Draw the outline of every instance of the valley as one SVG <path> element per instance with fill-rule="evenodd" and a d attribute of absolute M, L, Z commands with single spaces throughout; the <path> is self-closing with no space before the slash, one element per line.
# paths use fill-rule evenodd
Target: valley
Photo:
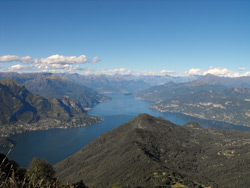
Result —
<path fill-rule="evenodd" d="M 35 0 L 0 0 L 0 188 L 229 188 L 250 188 L 250 39 L 249 35 L 250 1 L 246 0 L 188 0 L 128 0 L 124 1 L 108 0 L 104 1 L 78 0 Z"/>
<path fill-rule="evenodd" d="M 132 186 L 150 187 L 161 186 L 173 186 L 202 187 L 206 186 L 221 187 L 236 186 L 235 182 L 228 181 L 224 182 L 212 175 L 215 167 L 220 175 L 222 171 L 230 171 L 227 167 L 229 163 L 247 165 L 243 162 L 248 155 L 245 150 L 249 143 L 248 137 L 248 133 L 233 131 L 233 129 L 250 131 L 247 126 L 235 125 L 236 122 L 226 123 L 215 118 L 211 119 L 202 117 L 199 113 L 209 113 L 193 109 L 189 110 L 190 114 L 185 115 L 185 111 L 182 111 L 185 105 L 200 108 L 211 111 L 211 107 L 225 110 L 225 102 L 227 105 L 238 104 L 228 111 L 232 111 L 238 106 L 242 107 L 241 115 L 248 108 L 249 88 L 233 88 L 205 83 L 200 84 L 200 80 L 188 83 L 176 83 L 170 82 L 162 86 L 145 89 L 152 92 L 139 91 L 146 94 L 140 98 L 145 100 L 136 100 L 133 95 L 125 93 L 115 93 L 105 96 L 106 100 L 92 107 L 87 113 L 84 107 L 80 102 L 67 98 L 60 99 L 44 98 L 38 95 L 30 93 L 25 87 L 12 80 L 2 80 L 2 90 L 8 88 L 3 96 L 7 97 L 7 91 L 11 91 L 11 96 L 16 96 L 21 106 L 30 104 L 38 109 L 27 108 L 28 112 L 34 115 L 32 119 L 25 118 L 25 113 L 21 113 L 16 117 L 16 122 L 2 127 L 8 127 L 13 135 L 6 139 L 1 140 L 4 146 L 13 147 L 9 157 L 26 167 L 34 156 L 45 158 L 54 165 L 58 176 L 72 184 L 82 180 L 88 186 L 93 185 L 97 187 L 110 186 L 116 184 L 122 187 L 127 185 Z M 99 141 L 105 135 L 109 135 L 109 131 L 123 130 L 120 125 L 125 124 L 129 125 L 131 121 L 137 132 L 129 133 L 130 129 L 118 133 L 120 141 L 112 141 L 116 136 L 107 137 L 108 143 L 107 150 L 113 148 L 117 152 L 109 154 L 98 150 L 96 146 L 87 155 L 94 159 L 97 157 L 98 161 L 90 161 L 86 158 L 83 165 L 80 159 L 72 160 L 77 164 L 69 163 L 78 153 Z M 67 177 L 74 168 L 81 167 L 78 171 L 84 170 L 84 165 L 89 169 L 95 164 L 100 164 L 100 168 L 94 170 L 95 178 L 91 175 L 91 170 L 81 178 L 78 174 L 71 177 L 80 177 L 77 179 Z M 48 115 L 43 111 L 43 104 L 38 101 L 47 101 L 52 108 L 47 108 Z M 236 180 L 241 186 L 247 185 L 245 176 L 241 175 L 241 179 Z M 125 148 L 135 154 L 125 154 L 125 151 L 121 151 L 125 158 L 119 154 L 119 148 Z M 110 167 L 106 166 L 105 157 L 112 158 L 113 163 Z M 176 123 L 184 128 L 176 128 L 177 133 L 172 132 L 173 139 L 167 132 L 175 130 Z M 159 127 L 151 129 L 142 134 L 137 130 L 144 130 L 153 125 Z M 165 132 L 161 124 L 175 126 Z M 130 168 L 117 169 L 118 166 L 124 166 L 128 164 L 136 168 Z M 232 173 L 224 174 L 232 179 L 236 178 L 231 168 Z M 164 148 L 169 148 L 166 155 L 160 156 Z M 101 141 L 101 150 L 105 150 L 105 142 Z M 180 163 L 185 155 L 186 163 Z M 8 148 L 2 148 L 1 151 L 8 152 Z M 6 117 L 3 121 L 15 119 Z M 139 143 L 135 149 L 132 143 Z M 192 174 L 199 169 L 199 175 Z M 163 134 L 168 135 L 162 142 Z M 58 114 L 53 112 L 60 112 L 61 117 L 57 117 Z M 134 149 L 144 151 L 141 153 L 133 150 Z M 173 143 L 168 146 L 161 143 Z M 161 131 L 162 135 L 158 135 L 157 131 Z M 242 167 L 241 173 L 246 174 Z M 146 97 L 152 100 L 148 103 Z M 162 109 L 158 108 L 157 104 L 161 105 Z M 82 117 L 85 123 L 80 123 Z M 179 140 L 179 136 L 186 140 Z M 134 95 L 139 98 L 138 92 Z M 169 110 L 174 108 L 180 111 Z M 142 113 L 147 113 L 151 115 L 144 114 L 137 116 Z M 121 176 L 122 171 L 126 176 Z M 137 168 L 143 171 L 137 172 Z M 107 178 L 104 174 L 110 174 Z M 126 138 L 127 133 L 130 141 Z M 39 109 L 35 104 L 39 104 Z M 221 140 L 221 136 L 226 137 Z M 194 113 L 198 114 L 195 118 Z M 36 120 L 35 117 L 41 117 Z M 91 120 L 91 117 L 97 118 Z M 135 159 L 139 158 L 141 162 Z M 164 162 L 167 161 L 167 167 Z M 64 105 L 63 109 L 60 105 Z"/>
<path fill-rule="evenodd" d="M 108 96 L 114 99 L 113 100 L 104 102 L 97 105 L 88 112 L 89 115 L 99 117 L 104 120 L 100 123 L 89 126 L 81 127 L 77 127 L 70 129 L 52 129 L 27 132 L 20 134 L 11 135 L 9 139 L 13 140 L 15 145 L 9 155 L 10 158 L 16 161 L 23 166 L 28 166 L 30 160 L 35 156 L 46 159 L 53 164 L 54 164 L 68 157 L 88 144 L 94 139 L 98 138 L 100 135 L 121 125 L 127 122 L 141 113 L 146 113 L 156 117 L 162 117 L 179 125 L 183 125 L 191 121 L 196 121 L 205 128 L 237 130 L 246 131 L 250 131 L 250 127 L 236 125 L 220 122 L 204 120 L 180 114 L 170 113 L 163 113 L 149 108 L 151 103 L 143 100 L 135 100 L 133 96 L 121 94 L 109 94 Z M 10 150 L 6 148 L 0 148 L 5 154 Z M 57 152 L 57 155 L 53 154 Z"/>

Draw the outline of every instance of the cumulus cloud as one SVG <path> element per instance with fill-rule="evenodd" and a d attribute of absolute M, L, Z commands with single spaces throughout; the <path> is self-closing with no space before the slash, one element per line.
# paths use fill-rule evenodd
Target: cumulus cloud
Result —
<path fill-rule="evenodd" d="M 37 70 L 35 71 L 50 72 L 77 72 L 83 70 L 79 65 L 89 63 L 93 63 L 97 62 L 101 60 L 99 57 L 95 57 L 89 60 L 88 59 L 85 55 L 75 56 L 65 56 L 57 54 L 47 57 L 38 59 L 34 59 L 29 56 L 23 57 L 19 57 L 14 55 L 10 55 L 0 56 L 0 63 L 15 62 L 17 62 L 25 64 L 32 64 L 28 66 L 25 66 L 21 64 L 14 65 L 8 68 L 9 71 L 32 71 Z"/>
<path fill-rule="evenodd" d="M 190 75 L 203 75 L 204 73 L 201 69 L 193 68 L 189 70 L 188 73 Z"/>
<path fill-rule="evenodd" d="M 88 59 L 85 55 L 81 55 L 77 57 L 78 56 L 65 56 L 57 54 L 55 55 L 53 55 L 46 58 L 35 59 L 35 61 L 33 62 L 40 64 L 84 64 L 88 62 Z"/>
<path fill-rule="evenodd" d="M 52 72 L 56 73 L 57 72 L 61 73 L 72 72 L 78 72 L 84 70 L 84 69 L 78 66 L 74 66 L 69 64 L 38 64 L 34 66 L 39 70 L 43 72 Z"/>
<path fill-rule="evenodd" d="M 240 74 L 229 70 L 225 68 L 215 68 L 211 69 L 207 70 L 209 71 L 205 71 L 205 74 L 211 74 L 224 77 L 239 77 L 240 75 Z"/>
<path fill-rule="evenodd" d="M 237 72 L 232 71 L 226 68 L 218 68 L 210 67 L 209 70 L 203 71 L 200 69 L 193 68 L 188 71 L 187 73 L 190 75 L 202 75 L 211 74 L 222 77 L 234 77 L 249 76 L 250 74 L 250 72 L 248 72 L 241 74 Z"/>
<path fill-rule="evenodd" d="M 31 63 L 35 61 L 29 56 L 21 57 L 20 57 L 13 55 L 6 55 L 4 56 L 0 56 L 0 62 L 16 62 L 27 63 Z"/>
<path fill-rule="evenodd" d="M 18 64 L 14 65 L 8 68 L 8 71 L 12 72 L 17 71 L 17 72 L 20 71 L 35 71 L 35 70 L 34 66 L 26 65 L 25 65 Z"/>

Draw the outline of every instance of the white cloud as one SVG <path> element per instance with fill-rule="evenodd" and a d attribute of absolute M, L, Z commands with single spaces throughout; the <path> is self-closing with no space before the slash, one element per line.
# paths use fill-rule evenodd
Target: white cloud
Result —
<path fill-rule="evenodd" d="M 35 70 L 34 66 L 29 65 L 25 65 L 17 64 L 15 65 L 14 65 L 8 68 L 8 71 L 13 72 L 14 71 L 18 72 L 19 71 L 34 71 Z"/>
<path fill-rule="evenodd" d="M 36 65 L 35 66 L 35 67 L 43 72 L 58 72 L 62 73 L 71 72 L 77 72 L 83 69 L 78 66 L 74 66 L 69 64 L 38 64 Z"/>
<path fill-rule="evenodd" d="M 100 72 L 98 73 L 105 74 L 118 74 L 125 75 L 129 74 L 138 75 L 152 75 L 156 76 L 159 75 L 157 76 L 173 75 L 177 74 L 177 72 L 170 70 L 166 70 L 164 69 L 160 71 L 149 71 L 145 72 L 137 73 L 129 69 L 123 68 L 120 68 L 116 69 L 108 69 L 110 70 L 104 69 Z"/>
<path fill-rule="evenodd" d="M 0 62 L 15 62 L 28 63 L 32 63 L 33 61 L 33 60 L 30 56 L 20 57 L 13 55 L 4 55 L 6 56 L 1 56 L 0 58 Z"/>
<path fill-rule="evenodd" d="M 242 76 L 250 76 L 250 72 L 245 72 L 247 73 L 242 74 Z"/>
<path fill-rule="evenodd" d="M 237 69 L 240 71 L 243 71 L 247 69 L 245 67 L 241 67 Z"/>
<path fill-rule="evenodd" d="M 101 61 L 102 60 L 98 57 L 95 57 L 91 59 L 90 62 L 93 63 Z"/>
<path fill-rule="evenodd" d="M 130 74 L 134 73 L 130 70 L 125 68 L 121 68 L 117 69 L 110 69 L 108 70 L 104 69 L 100 72 L 103 74 L 109 74 L 112 73 L 110 74 L 114 73 L 112 74 L 116 73 L 124 75 L 129 74 Z"/>
<path fill-rule="evenodd" d="M 87 75 L 92 74 L 100 74 L 100 72 L 98 72 L 98 70 L 94 68 L 84 67 L 86 68 L 82 68 L 81 71 L 81 73 L 84 73 L 85 75 L 89 74 Z"/>
<path fill-rule="evenodd" d="M 170 70 L 164 70 L 166 69 L 160 71 L 161 76 L 162 75 L 172 75 L 176 74 L 176 71 Z"/>
<path fill-rule="evenodd" d="M 86 64 L 88 61 L 88 59 L 85 55 L 81 55 L 77 57 L 78 56 L 65 56 L 57 54 L 55 55 L 53 55 L 46 58 L 37 59 L 36 58 L 34 62 L 40 64 Z"/>
<path fill-rule="evenodd" d="M 241 74 L 237 72 L 232 71 L 226 68 L 218 68 L 210 67 L 209 70 L 205 71 L 203 71 L 200 69 L 195 69 L 197 68 L 190 69 L 187 73 L 190 75 L 202 75 L 211 74 L 222 77 L 234 77 L 249 76 L 250 74 L 250 72 L 248 72 Z"/>
<path fill-rule="evenodd" d="M 203 71 L 200 70 L 202 69 L 199 69 L 193 68 L 189 70 L 188 73 L 190 75 L 203 75 Z"/>
<path fill-rule="evenodd" d="M 143 72 L 139 73 L 139 75 L 148 75 L 157 76 L 161 76 L 170 75 L 171 76 L 177 74 L 177 72 L 176 71 L 163 69 L 164 70 L 159 71 L 155 71 L 149 70 L 151 71 Z"/>
<path fill-rule="evenodd" d="M 99 57 L 95 57 L 88 61 L 88 59 L 85 55 L 75 56 L 65 56 L 57 54 L 44 58 L 37 59 L 33 59 L 29 56 L 21 57 L 14 55 L 10 55 L 0 56 L 0 62 L 16 62 L 25 63 L 50 64 L 84 64 L 88 63 L 97 62 L 101 60 Z"/>
<path fill-rule="evenodd" d="M 35 68 L 37 70 L 35 71 L 50 72 L 76 72 L 84 70 L 79 65 L 88 63 L 92 63 L 97 62 L 101 60 L 99 57 L 95 57 L 90 60 L 84 55 L 76 56 L 65 56 L 57 54 L 44 58 L 37 59 L 33 59 L 29 56 L 23 57 L 19 57 L 14 55 L 10 55 L 0 56 L 0 63 L 13 62 L 17 62 L 26 64 L 27 63 L 33 64 L 29 66 L 25 66 L 21 64 L 14 65 L 8 68 L 9 71 L 34 71 Z"/>
<path fill-rule="evenodd" d="M 240 75 L 240 74 L 229 70 L 225 68 L 211 68 L 213 69 L 209 69 L 209 70 L 204 72 L 204 74 L 211 74 L 223 77 L 239 77 Z"/>
<path fill-rule="evenodd" d="M 93 57 L 92 59 L 88 59 L 85 55 L 75 56 L 65 56 L 56 54 L 48 57 L 42 58 L 33 59 L 33 58 L 29 56 L 21 57 L 14 55 L 10 55 L 0 56 L 0 64 L 3 63 L 12 63 L 11 66 L 8 64 L 8 67 L 6 67 L 6 64 L 0 68 L 1 71 L 7 71 L 27 72 L 31 71 L 42 72 L 62 72 L 60 73 L 69 72 L 77 72 L 87 74 L 118 74 L 125 75 L 129 74 L 138 75 L 159 75 L 161 76 L 170 75 L 170 76 L 182 74 L 184 73 L 164 69 L 160 71 L 155 71 L 149 70 L 151 71 L 137 73 L 129 69 L 124 68 L 110 69 L 104 69 L 100 71 L 96 70 L 88 70 L 86 68 L 80 67 L 84 64 L 98 62 L 102 60 L 98 57 Z M 238 68 L 238 71 L 245 71 L 240 73 L 232 71 L 226 68 L 214 67 L 210 66 L 208 70 L 202 70 L 198 68 L 193 68 L 183 74 L 194 75 L 201 75 L 212 74 L 217 76 L 226 77 L 231 77 L 250 76 L 250 72 L 245 72 L 246 68 L 242 67 Z M 13 65 L 13 62 L 19 62 L 19 64 Z"/>

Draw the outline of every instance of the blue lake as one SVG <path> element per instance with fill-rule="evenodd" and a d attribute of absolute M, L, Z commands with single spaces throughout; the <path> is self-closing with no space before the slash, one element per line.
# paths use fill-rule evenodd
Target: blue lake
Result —
<path fill-rule="evenodd" d="M 52 164 L 54 164 L 73 154 L 84 146 L 86 145 L 103 133 L 113 129 L 125 123 L 141 113 L 146 113 L 158 117 L 160 116 L 177 124 L 181 125 L 194 120 L 199 122 L 203 127 L 208 128 L 236 129 L 244 131 L 250 131 L 250 127 L 239 126 L 231 125 L 226 123 L 202 120 L 179 114 L 165 113 L 158 112 L 149 108 L 150 103 L 145 101 L 135 100 L 133 96 L 121 94 L 110 94 L 109 96 L 113 98 L 113 100 L 99 104 L 87 113 L 100 117 L 101 117 L 105 120 L 98 124 L 79 128 L 63 129 L 54 129 L 43 131 L 34 131 L 21 134 L 17 134 L 10 137 L 15 143 L 15 147 L 11 151 L 8 157 L 18 162 L 22 166 L 28 166 L 29 161 L 34 157 L 43 158 L 47 160 Z M 2 152 L 7 153 L 9 149 L 0 148 Z"/>

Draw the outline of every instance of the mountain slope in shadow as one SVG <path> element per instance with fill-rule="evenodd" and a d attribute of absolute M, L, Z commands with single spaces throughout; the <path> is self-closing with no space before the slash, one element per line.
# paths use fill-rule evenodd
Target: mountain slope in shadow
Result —
<path fill-rule="evenodd" d="M 0 133 L 5 135 L 31 130 L 40 130 L 44 129 L 64 127 L 64 128 L 71 127 L 77 127 L 81 126 L 100 122 L 102 118 L 98 118 L 93 116 L 89 116 L 80 103 L 74 100 L 66 99 L 57 99 L 55 98 L 47 99 L 35 94 L 31 93 L 22 85 L 11 79 L 0 80 Z"/>
<path fill-rule="evenodd" d="M 55 169 L 61 181 L 72 183 L 82 180 L 89 186 L 93 185 L 96 187 L 108 187 L 115 184 L 124 187 L 134 187 L 138 186 L 145 187 L 167 187 L 175 185 L 185 185 L 189 187 L 203 187 L 207 186 L 218 187 L 250 187 L 248 179 L 250 175 L 250 157 L 250 133 L 235 131 L 203 129 L 194 122 L 188 123 L 184 126 L 179 126 L 161 118 L 157 118 L 146 114 L 141 114 L 124 125 L 102 135 L 91 143 L 73 155 L 55 165 Z"/>

